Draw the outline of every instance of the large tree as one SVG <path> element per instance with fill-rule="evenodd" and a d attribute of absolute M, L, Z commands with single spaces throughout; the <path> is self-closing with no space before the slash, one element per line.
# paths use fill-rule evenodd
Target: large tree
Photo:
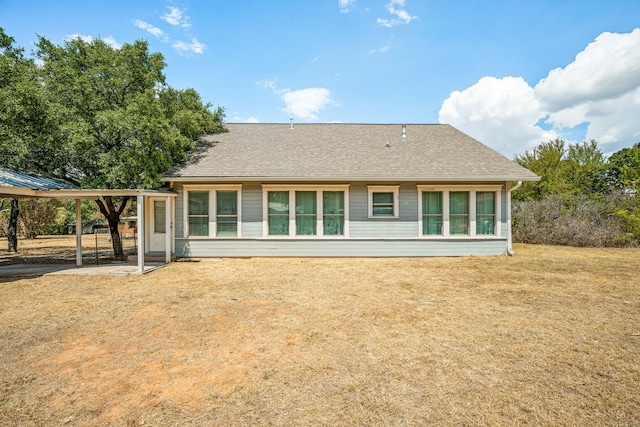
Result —
<path fill-rule="evenodd" d="M 54 153 L 57 124 L 57 111 L 49 101 L 39 76 L 39 71 L 33 59 L 25 57 L 23 49 L 14 46 L 14 39 L 8 35 L 0 27 L 0 166 L 27 172 L 36 172 L 54 176 L 57 166 Z M 10 201 L 10 213 L 7 232 L 9 252 L 17 251 L 18 198 Z"/>
<path fill-rule="evenodd" d="M 116 49 L 99 39 L 88 42 L 78 38 L 58 45 L 40 36 L 34 51 L 40 65 L 36 68 L 39 85 L 50 126 L 42 132 L 47 137 L 34 147 L 39 149 L 26 169 L 69 181 L 82 188 L 112 189 L 159 188 L 161 175 L 177 163 L 184 161 L 198 137 L 206 133 L 223 132 L 224 110 L 204 103 L 194 89 L 179 90 L 169 87 L 163 71 L 166 65 L 162 54 L 149 52 L 147 41 L 139 40 Z M 102 197 L 95 200 L 98 208 L 108 221 L 116 259 L 124 256 L 117 226 L 121 215 L 127 207 L 129 198 Z M 20 149 L 27 146 L 28 142 L 21 142 Z"/>

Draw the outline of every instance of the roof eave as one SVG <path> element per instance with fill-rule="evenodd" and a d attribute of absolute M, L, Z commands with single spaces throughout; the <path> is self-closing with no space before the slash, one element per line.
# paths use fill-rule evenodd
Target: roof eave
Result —
<path fill-rule="evenodd" d="M 187 183 L 212 181 L 219 182 L 360 182 L 364 181 L 387 182 L 494 182 L 517 181 L 539 181 L 541 177 L 521 176 L 497 176 L 475 177 L 386 177 L 361 176 L 339 177 L 302 177 L 242 176 L 193 176 L 189 177 L 164 177 L 162 181 L 168 183 Z"/>
<path fill-rule="evenodd" d="M 176 193 L 167 191 L 128 189 L 103 189 L 72 189 L 50 190 L 37 190 L 20 187 L 0 186 L 0 195 L 7 197 L 34 197 L 57 198 L 80 199 L 90 199 L 105 196 L 117 197 L 145 195 L 146 196 L 160 196 L 177 197 Z"/>

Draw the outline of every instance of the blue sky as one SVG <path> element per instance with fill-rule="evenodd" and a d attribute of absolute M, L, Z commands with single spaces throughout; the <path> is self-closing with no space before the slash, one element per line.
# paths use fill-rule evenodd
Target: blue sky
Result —
<path fill-rule="evenodd" d="M 73 37 L 100 38 L 116 46 L 142 38 L 148 40 L 152 51 L 162 52 L 168 65 L 165 71 L 170 85 L 180 89 L 194 87 L 206 101 L 226 108 L 228 122 L 288 122 L 290 116 L 297 122 L 394 123 L 450 123 L 509 157 L 531 149 L 540 142 L 559 137 L 572 141 L 596 139 L 606 154 L 640 141 L 640 1 L 480 1 L 382 0 L 182 1 L 150 0 L 73 1 L 0 0 L 0 26 L 29 52 L 39 34 L 60 45 Z"/>

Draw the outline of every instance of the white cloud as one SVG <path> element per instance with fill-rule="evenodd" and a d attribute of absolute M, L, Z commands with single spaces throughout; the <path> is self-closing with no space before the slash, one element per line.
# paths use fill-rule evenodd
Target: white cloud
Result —
<path fill-rule="evenodd" d="M 581 52 L 576 56 L 575 61 L 564 68 L 557 68 L 549 72 L 548 76 L 540 81 L 536 86 L 536 94 L 552 109 L 556 110 L 573 107 L 587 101 L 596 101 L 615 98 L 627 93 L 640 85 L 640 27 L 631 33 L 621 34 L 604 32 L 600 35 Z"/>
<path fill-rule="evenodd" d="M 243 121 L 246 123 L 260 123 L 259 119 L 256 117 L 252 117 L 254 116 L 250 117 Z"/>
<path fill-rule="evenodd" d="M 264 89 L 270 90 L 280 99 L 285 103 L 285 107 L 280 110 L 300 119 L 313 120 L 319 119 L 317 114 L 329 105 L 340 105 L 336 101 L 331 98 L 331 93 L 329 89 L 320 87 L 295 90 L 278 88 L 275 80 L 268 79 L 264 79 L 255 83 Z"/>
<path fill-rule="evenodd" d="M 103 39 L 102 40 L 108 45 L 115 49 L 119 49 L 123 46 L 121 44 L 116 41 L 114 37 L 110 36 L 108 36 Z"/>
<path fill-rule="evenodd" d="M 637 124 L 640 116 L 640 28 L 628 33 L 621 34 L 603 33 L 578 54 L 573 62 L 562 68 L 555 68 L 533 88 L 521 78 L 501 78 L 485 77 L 468 89 L 453 92 L 442 104 L 439 117 L 440 122 L 448 122 L 506 155 L 511 156 L 528 150 L 542 141 L 569 134 L 579 125 L 586 126 L 585 140 L 595 139 L 601 144 L 603 152 L 610 153 L 640 141 L 640 129 Z M 544 121 L 548 130 L 544 130 L 538 125 Z"/>
<path fill-rule="evenodd" d="M 186 10 L 175 7 L 168 7 L 169 11 L 162 15 L 161 19 L 173 26 L 180 26 L 184 28 L 188 28 L 191 26 L 190 21 L 190 17 L 185 14 Z"/>
<path fill-rule="evenodd" d="M 202 54 L 207 46 L 199 41 L 195 38 L 192 38 L 191 44 L 183 41 L 178 41 L 172 44 L 172 48 L 173 47 L 181 54 Z"/>
<path fill-rule="evenodd" d="M 72 35 L 67 35 L 65 36 L 65 40 L 72 40 L 79 39 L 86 43 L 92 43 L 94 39 L 93 36 L 89 35 L 75 34 L 70 34 Z"/>
<path fill-rule="evenodd" d="M 89 35 L 73 34 L 72 35 L 68 35 L 64 38 L 67 40 L 81 39 L 83 41 L 87 43 L 91 43 L 95 40 L 93 36 Z M 108 36 L 101 40 L 114 49 L 119 49 L 123 46 L 115 40 L 112 36 Z"/>
<path fill-rule="evenodd" d="M 308 88 L 297 90 L 285 90 L 282 94 L 282 99 L 285 103 L 285 107 L 281 110 L 298 118 L 312 120 L 318 119 L 317 114 L 328 105 L 336 103 L 331 98 L 331 94 L 329 90 L 325 88 Z"/>
<path fill-rule="evenodd" d="M 134 25 L 139 28 L 144 30 L 155 37 L 163 41 L 167 41 L 168 37 L 161 29 L 145 21 L 138 19 L 134 20 Z"/>
<path fill-rule="evenodd" d="M 338 0 L 340 12 L 343 13 L 347 13 L 351 11 L 355 6 L 356 0 Z"/>
<path fill-rule="evenodd" d="M 266 89 L 270 89 L 277 92 L 277 85 L 275 80 L 268 79 L 264 79 L 257 82 L 255 83 L 258 85 Z"/>
<path fill-rule="evenodd" d="M 556 137 L 554 133 L 545 131 L 536 125 L 540 118 L 544 116 L 539 100 L 535 97 L 535 92 L 522 78 L 508 77 L 500 79 L 492 77 L 484 77 L 476 84 L 462 91 L 454 91 L 444 102 L 439 113 L 439 122 L 444 123 L 449 123 L 500 152 L 504 154 L 521 152 L 536 146 L 541 140 L 545 140 Z"/>
<path fill-rule="evenodd" d="M 377 22 L 379 26 L 390 28 L 399 25 L 405 24 L 409 24 L 413 20 L 417 18 L 417 16 L 413 16 L 409 14 L 405 8 L 405 0 L 392 0 L 386 5 L 387 11 L 394 17 L 390 19 L 377 18 Z"/>
<path fill-rule="evenodd" d="M 375 54 L 384 53 L 390 50 L 390 45 L 386 45 L 378 49 L 373 49 L 368 52 L 371 54 Z"/>

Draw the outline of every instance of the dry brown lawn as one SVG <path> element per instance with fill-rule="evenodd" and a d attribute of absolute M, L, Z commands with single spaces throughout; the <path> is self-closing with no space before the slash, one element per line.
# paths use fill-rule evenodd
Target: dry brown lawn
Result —
<path fill-rule="evenodd" d="M 275 426 L 554 425 L 597 426 L 640 426 L 640 250 L 592 249 L 518 245 L 516 257 L 486 257 L 406 259 L 230 259 L 174 264 L 144 276 L 114 277 L 52 276 L 0 283 L 0 425 L 24 426 L 39 425 L 152 425 Z"/>
<path fill-rule="evenodd" d="M 0 265 L 8 263 L 39 262 L 45 257 L 51 258 L 45 262 L 57 262 L 66 260 L 71 261 L 75 261 L 75 252 L 76 244 L 75 235 L 49 236 L 44 235 L 30 240 L 18 239 L 18 253 L 9 253 L 7 239 L 5 238 L 0 238 Z M 95 253 L 96 245 L 99 251 L 112 250 L 112 243 L 109 239 L 109 234 L 86 234 L 82 236 L 82 247 L 83 255 L 90 260 Z M 134 238 L 124 238 L 123 243 L 123 249 L 135 248 L 136 243 Z M 38 258 L 30 260 L 29 257 Z"/>

